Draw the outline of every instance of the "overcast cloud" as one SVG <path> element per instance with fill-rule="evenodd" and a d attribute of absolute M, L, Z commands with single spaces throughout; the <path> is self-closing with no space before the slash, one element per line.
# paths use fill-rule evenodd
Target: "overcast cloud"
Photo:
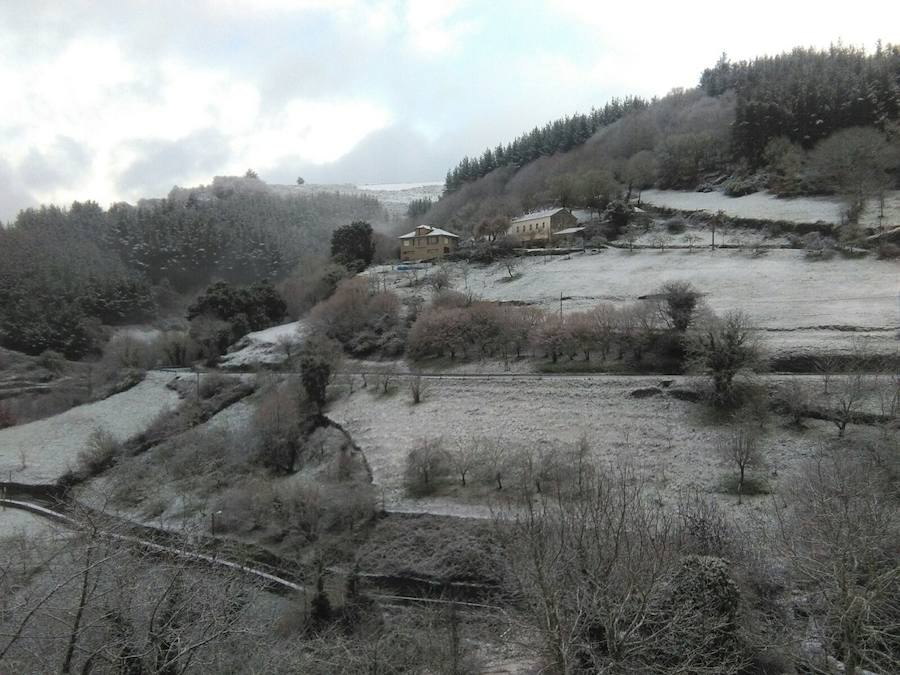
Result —
<path fill-rule="evenodd" d="M 701 71 L 725 51 L 734 59 L 836 41 L 872 48 L 877 39 L 900 43 L 900 3 L 866 0 L 853 3 L 758 1 L 741 7 L 720 2 L 611 3 L 585 0 L 401 1 L 324 0 L 84 1 L 0 0 L 0 220 L 10 220 L 19 209 L 41 203 L 93 198 L 103 203 L 164 195 L 172 185 L 208 183 L 214 175 L 243 173 L 250 166 L 269 182 L 290 182 L 299 175 L 316 182 L 387 182 L 438 180 L 461 156 L 510 139 L 536 124 L 629 94 L 662 95 L 675 86 L 694 86 Z"/>

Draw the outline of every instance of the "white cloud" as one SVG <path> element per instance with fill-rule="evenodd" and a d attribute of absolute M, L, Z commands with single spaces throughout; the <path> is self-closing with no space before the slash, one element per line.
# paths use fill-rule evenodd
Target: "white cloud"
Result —
<path fill-rule="evenodd" d="M 257 85 L 226 70 L 195 66 L 175 58 L 141 64 L 128 57 L 114 41 L 78 38 L 49 58 L 22 63 L 0 62 L 0 89 L 18 93 L 0 108 L 0 128 L 19 130 L 4 143 L 4 157 L 11 167 L 32 168 L 36 152 L 51 158 L 60 135 L 84 147 L 93 159 L 88 168 L 64 184 L 35 185 L 32 192 L 43 201 L 62 203 L 89 197 L 105 202 L 144 196 L 139 183 L 131 181 L 128 194 L 120 194 L 117 178 L 140 160 L 142 150 L 149 141 L 174 142 L 206 129 L 216 129 L 227 141 L 227 160 L 218 170 L 243 170 L 249 165 L 261 170 L 293 158 L 299 162 L 323 162 L 337 159 L 367 134 L 388 124 L 392 116 L 376 103 L 346 97 L 317 100 L 294 97 L 275 109 L 262 110 Z M 196 177 L 208 181 L 209 175 Z"/>
<path fill-rule="evenodd" d="M 639 9 L 628 3 L 603 3 L 602 8 L 593 0 L 545 0 L 548 8 L 587 28 L 596 38 L 590 42 L 590 53 L 598 57 L 585 57 L 594 64 L 587 73 L 588 79 L 598 78 L 626 86 L 626 91 L 663 94 L 675 86 L 695 86 L 703 69 L 712 66 L 720 54 L 726 52 L 732 60 L 750 59 L 767 54 L 776 54 L 800 46 L 827 47 L 833 40 L 872 49 L 880 31 L 894 31 L 881 36 L 887 41 L 897 41 L 896 27 L 900 24 L 900 3 L 887 3 L 882 0 L 860 0 L 850 9 L 844 4 L 805 0 L 790 3 L 783 0 L 760 0 L 744 6 L 726 6 L 717 0 L 697 0 L 677 3 L 666 0 L 651 0 L 641 3 Z"/>
<path fill-rule="evenodd" d="M 435 56 L 457 49 L 463 39 L 475 31 L 478 25 L 475 21 L 462 19 L 458 16 L 468 3 L 463 0 L 444 0 L 439 2 L 432 0 L 408 0 L 405 19 L 408 39 L 413 48 L 426 55 Z"/>

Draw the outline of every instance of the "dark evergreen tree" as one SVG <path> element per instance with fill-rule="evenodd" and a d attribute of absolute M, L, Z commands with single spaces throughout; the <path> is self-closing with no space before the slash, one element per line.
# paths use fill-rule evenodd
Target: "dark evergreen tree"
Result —
<path fill-rule="evenodd" d="M 372 237 L 372 228 L 369 223 L 362 221 L 355 221 L 350 224 L 337 228 L 334 232 L 331 239 L 331 256 L 337 262 L 351 268 L 363 269 L 371 263 L 374 252 L 374 245 Z"/>

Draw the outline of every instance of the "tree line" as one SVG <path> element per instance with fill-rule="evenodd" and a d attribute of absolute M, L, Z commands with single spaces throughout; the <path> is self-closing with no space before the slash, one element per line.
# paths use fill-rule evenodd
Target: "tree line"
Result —
<path fill-rule="evenodd" d="M 495 169 L 506 166 L 521 166 L 540 157 L 568 151 L 584 143 L 601 128 L 612 123 L 633 111 L 645 109 L 651 102 L 636 96 L 629 96 L 622 99 L 614 98 L 601 108 L 593 108 L 589 114 L 577 114 L 552 121 L 518 137 L 507 145 L 498 144 L 495 149 L 487 148 L 480 157 L 464 157 L 457 166 L 448 171 L 445 182 L 445 191 L 454 192 L 465 183 L 481 178 Z"/>

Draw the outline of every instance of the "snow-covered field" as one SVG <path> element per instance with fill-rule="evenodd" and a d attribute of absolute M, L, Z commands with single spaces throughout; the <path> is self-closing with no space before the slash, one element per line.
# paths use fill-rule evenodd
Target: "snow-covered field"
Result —
<path fill-rule="evenodd" d="M 642 201 L 657 206 L 687 211 L 705 211 L 714 213 L 720 210 L 731 216 L 745 218 L 811 223 L 819 221 L 830 223 L 841 223 L 841 203 L 834 197 L 816 197 L 778 198 L 769 192 L 760 192 L 740 197 L 730 197 L 718 192 L 694 192 L 667 190 L 646 190 L 641 194 Z M 888 226 L 900 224 L 900 190 L 888 194 L 886 199 L 884 225 Z M 879 226 L 879 209 L 873 199 L 862 214 L 861 224 L 869 226 Z"/>
<path fill-rule="evenodd" d="M 642 201 L 657 206 L 687 211 L 703 210 L 712 213 L 722 210 L 729 216 L 758 219 L 779 220 L 810 223 L 820 221 L 831 223 L 840 222 L 840 204 L 836 199 L 825 197 L 811 197 L 780 199 L 771 193 L 760 192 L 740 197 L 730 197 L 718 192 L 697 192 L 666 190 L 644 190 L 641 195 Z"/>
<path fill-rule="evenodd" d="M 442 378 L 429 380 L 428 395 L 420 405 L 412 406 L 404 389 L 391 396 L 377 396 L 364 389 L 334 403 L 328 414 L 346 427 L 368 458 L 377 488 L 382 492 L 387 509 L 473 517 L 488 516 L 490 508 L 483 494 L 475 500 L 453 497 L 410 499 L 402 489 L 406 455 L 421 438 L 441 438 L 447 450 L 476 436 L 499 440 L 509 447 L 549 448 L 574 447 L 583 434 L 589 439 L 593 460 L 601 466 L 621 462 L 631 463 L 665 499 L 677 499 L 682 490 L 693 488 L 714 493 L 729 470 L 716 451 L 720 430 L 704 424 L 701 406 L 661 395 L 649 398 L 631 398 L 634 389 L 659 386 L 660 377 L 617 377 L 613 376 L 543 377 L 536 375 L 512 378 Z M 767 473 L 776 472 L 769 480 L 777 489 L 778 481 L 787 480 L 820 439 L 834 436 L 834 426 L 816 422 L 804 433 L 778 428 L 766 442 Z M 685 383 L 687 378 L 674 378 L 674 387 Z M 728 504 L 734 498 L 720 495 Z M 851 428 L 847 434 L 864 432 Z"/>
<path fill-rule="evenodd" d="M 100 401 L 76 407 L 53 417 L 23 425 L 0 430 L 0 478 L 30 485 L 54 482 L 77 462 L 78 453 L 83 449 L 92 433 L 99 428 L 105 429 L 119 439 L 123 440 L 144 430 L 161 411 L 176 405 L 179 399 L 177 393 L 167 388 L 165 384 L 173 378 L 169 373 L 149 372 L 143 381 L 129 390 Z"/>
<path fill-rule="evenodd" d="M 4 540 L 9 538 L 26 537 L 33 541 L 35 536 L 48 537 L 56 536 L 60 531 L 52 522 L 31 513 L 11 508 L 0 508 L 0 545 L 8 545 Z"/>
<path fill-rule="evenodd" d="M 283 362 L 287 356 L 287 351 L 301 344 L 306 327 L 302 322 L 296 321 L 249 333 L 236 343 L 231 352 L 222 357 L 221 364 L 223 368 L 238 368 L 252 366 L 259 364 L 273 364 Z"/>
<path fill-rule="evenodd" d="M 602 301 L 629 302 L 654 291 L 667 281 L 684 280 L 693 283 L 704 295 L 706 302 L 717 312 L 740 309 L 750 314 L 759 326 L 767 328 L 804 328 L 837 325 L 850 325 L 881 328 L 900 325 L 897 297 L 900 286 L 900 264 L 891 261 L 835 258 L 829 261 L 809 262 L 800 250 L 773 250 L 758 258 L 737 250 L 697 251 L 674 250 L 629 252 L 621 249 L 607 249 L 595 255 L 577 253 L 569 258 L 555 257 L 523 259 L 518 269 L 522 276 L 512 281 L 502 281 L 506 268 L 488 267 L 473 270 L 468 281 L 469 288 L 490 300 L 517 300 L 554 308 L 558 307 L 560 295 L 572 298 L 563 302 L 564 309 L 580 309 Z"/>

